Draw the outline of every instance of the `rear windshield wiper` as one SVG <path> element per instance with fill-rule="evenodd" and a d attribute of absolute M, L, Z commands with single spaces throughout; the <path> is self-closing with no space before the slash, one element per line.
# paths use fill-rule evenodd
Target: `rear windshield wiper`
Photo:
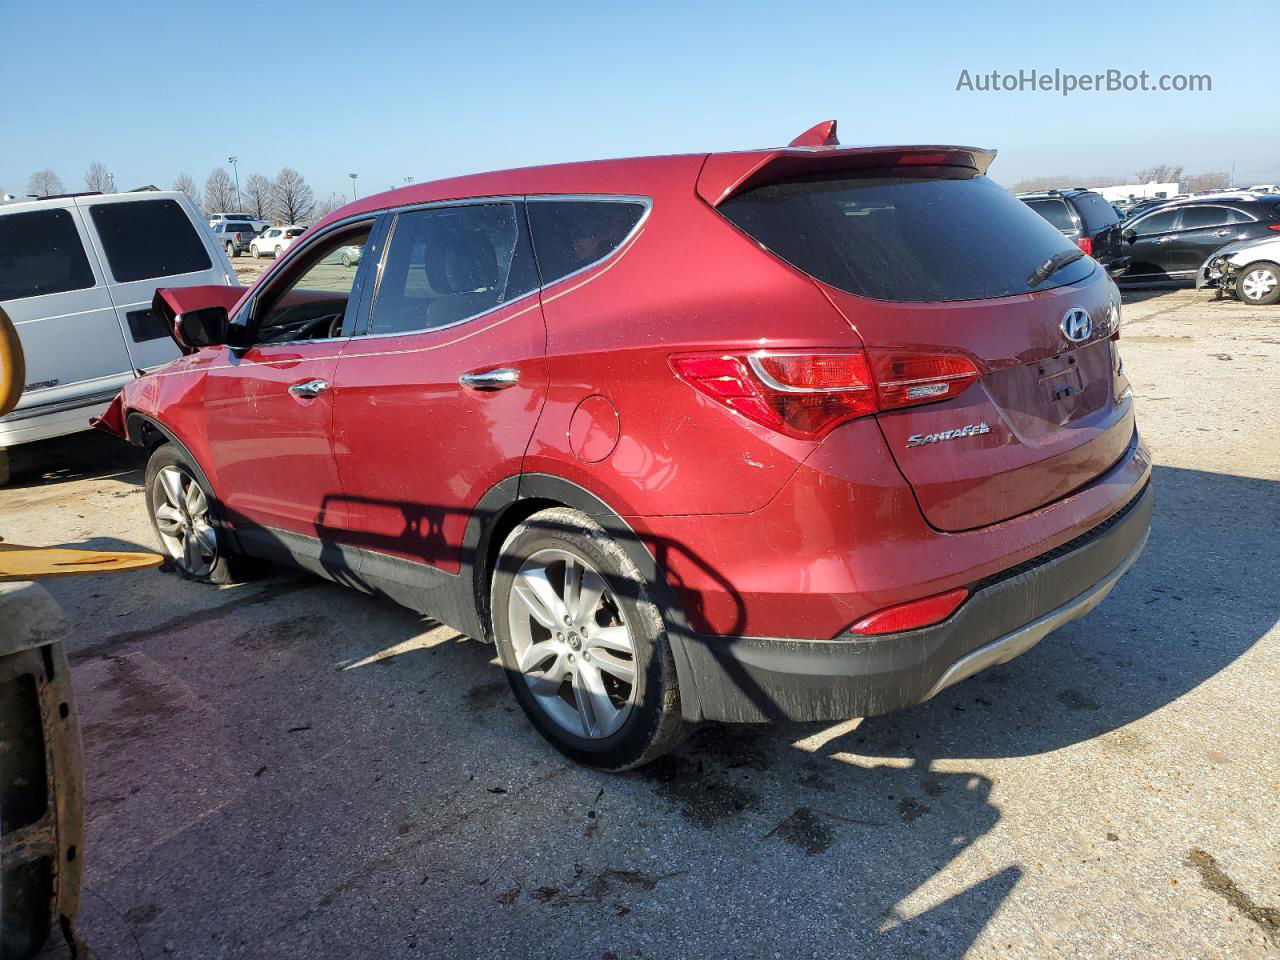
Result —
<path fill-rule="evenodd" d="M 1064 267 L 1084 257 L 1085 253 L 1079 249 L 1064 250 L 1052 256 L 1034 270 L 1028 278 L 1027 283 L 1028 287 L 1036 287 Z"/>

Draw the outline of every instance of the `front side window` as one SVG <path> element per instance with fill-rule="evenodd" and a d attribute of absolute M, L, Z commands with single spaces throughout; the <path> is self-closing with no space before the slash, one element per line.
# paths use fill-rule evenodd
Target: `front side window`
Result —
<path fill-rule="evenodd" d="M 208 270 L 213 267 L 204 245 L 183 208 L 172 198 L 91 205 L 90 212 L 115 280 L 122 283 Z"/>
<path fill-rule="evenodd" d="M 266 344 L 341 337 L 362 251 L 368 240 L 373 224 L 364 224 L 352 230 L 336 234 L 307 250 L 285 269 L 284 275 L 268 290 L 255 307 L 253 323 L 257 332 L 251 338 L 255 343 Z M 344 248 L 349 252 L 345 258 L 339 254 Z"/>
<path fill-rule="evenodd" d="M 1141 220 L 1133 226 L 1136 236 L 1149 236 L 1173 230 L 1179 211 L 1175 209 L 1154 214 Z"/>
<path fill-rule="evenodd" d="M 518 208 L 512 203 L 503 202 L 427 209 L 399 214 L 393 226 L 371 316 L 370 332 L 375 335 L 426 331 L 448 326 L 498 307 L 536 289 L 535 272 L 520 228 Z"/>
<path fill-rule="evenodd" d="M 0 216 L 0 301 L 13 300 L 90 288 L 95 285 L 94 277 L 71 213 L 64 209 L 44 210 Z"/>
<path fill-rule="evenodd" d="M 544 284 L 550 284 L 608 256 L 625 240 L 644 214 L 646 205 L 635 201 L 607 200 L 538 200 L 528 202 L 529 219 L 539 271 Z"/>

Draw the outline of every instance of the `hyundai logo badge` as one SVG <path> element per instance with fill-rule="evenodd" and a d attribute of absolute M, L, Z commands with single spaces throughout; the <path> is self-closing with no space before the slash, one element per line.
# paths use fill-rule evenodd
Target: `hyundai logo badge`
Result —
<path fill-rule="evenodd" d="M 1060 324 L 1061 330 L 1068 340 L 1078 343 L 1087 340 L 1093 332 L 1093 325 L 1092 320 L 1088 312 L 1082 308 L 1076 307 L 1070 309 L 1064 314 Z"/>

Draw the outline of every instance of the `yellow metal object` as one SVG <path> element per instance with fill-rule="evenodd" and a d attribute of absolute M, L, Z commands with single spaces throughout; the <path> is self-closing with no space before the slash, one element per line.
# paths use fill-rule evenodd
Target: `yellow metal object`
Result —
<path fill-rule="evenodd" d="M 158 567 L 164 562 L 159 554 L 135 552 L 110 552 L 62 548 L 34 547 L 0 543 L 0 581 L 21 581 L 73 575 L 95 575 L 122 572 L 129 572 Z"/>
<path fill-rule="evenodd" d="M 23 351 L 15 328 L 5 311 L 0 306 L 0 417 L 10 412 L 16 405 L 25 385 L 25 363 Z"/>

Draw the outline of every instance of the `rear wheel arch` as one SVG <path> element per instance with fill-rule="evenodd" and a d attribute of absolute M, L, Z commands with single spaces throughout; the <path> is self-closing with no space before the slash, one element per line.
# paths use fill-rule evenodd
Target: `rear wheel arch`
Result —
<path fill-rule="evenodd" d="M 700 720 L 701 712 L 692 670 L 686 651 L 686 642 L 698 642 L 673 591 L 649 548 L 617 511 L 586 488 L 564 478 L 548 474 L 527 474 L 506 479 L 489 490 L 475 506 L 465 534 L 463 547 L 464 571 L 469 565 L 481 636 L 491 642 L 493 638 L 490 604 L 490 593 L 497 557 L 508 534 L 530 516 L 547 508 L 566 507 L 579 511 L 603 528 L 627 555 L 651 589 L 652 598 L 662 613 L 680 684 L 682 712 L 685 720 Z"/>

